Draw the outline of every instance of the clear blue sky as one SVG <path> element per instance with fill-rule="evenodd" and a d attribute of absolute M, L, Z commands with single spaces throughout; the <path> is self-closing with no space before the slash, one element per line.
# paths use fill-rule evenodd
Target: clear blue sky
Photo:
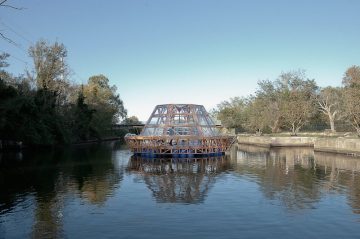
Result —
<path fill-rule="evenodd" d="M 130 115 L 136 115 L 142 120 L 146 120 L 156 104 L 169 103 L 190 103 L 203 104 L 209 110 L 223 100 L 236 96 L 246 96 L 255 92 L 259 80 L 274 79 L 283 71 L 305 69 L 309 78 L 314 78 L 320 86 L 338 86 L 346 69 L 352 65 L 360 65 L 360 1 L 354 0 L 261 0 L 119 0 L 115 1 L 25 0 L 8 0 L 9 4 L 26 8 L 18 11 L 7 8 L 0 9 L 0 29 L 21 46 L 16 47 L 0 39 L 0 50 L 12 54 L 10 71 L 19 75 L 26 68 L 31 69 L 31 60 L 27 55 L 28 46 L 41 38 L 52 42 L 56 40 L 65 44 L 68 50 L 68 62 L 74 73 L 73 80 L 79 83 L 85 83 L 89 76 L 102 73 L 108 77 L 111 83 L 116 85 Z"/>

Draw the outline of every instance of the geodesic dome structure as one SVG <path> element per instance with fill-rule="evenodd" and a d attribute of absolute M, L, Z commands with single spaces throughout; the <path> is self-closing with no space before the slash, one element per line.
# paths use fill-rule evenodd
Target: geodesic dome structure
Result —
<path fill-rule="evenodd" d="M 125 140 L 135 154 L 140 154 L 144 156 L 164 155 L 181 156 L 192 156 L 201 154 L 210 155 L 215 155 L 222 154 L 230 147 L 234 140 L 234 136 L 227 136 L 222 134 L 202 105 L 186 104 L 167 104 L 156 106 L 145 126 L 139 135 L 126 135 Z"/>

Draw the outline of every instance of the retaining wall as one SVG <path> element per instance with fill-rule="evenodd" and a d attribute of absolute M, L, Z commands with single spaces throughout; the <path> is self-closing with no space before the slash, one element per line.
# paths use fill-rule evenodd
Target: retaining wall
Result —
<path fill-rule="evenodd" d="M 243 136 L 241 135 L 236 137 L 239 144 L 244 144 L 260 146 L 265 147 L 290 147 L 294 146 L 301 147 L 301 146 L 314 147 L 314 151 L 327 152 L 346 154 L 360 156 L 360 139 L 347 138 L 341 137 L 336 138 L 316 137 L 280 137 L 258 136 Z"/>

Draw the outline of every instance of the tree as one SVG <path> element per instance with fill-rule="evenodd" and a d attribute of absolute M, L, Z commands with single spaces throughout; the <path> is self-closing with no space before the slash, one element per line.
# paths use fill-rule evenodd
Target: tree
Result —
<path fill-rule="evenodd" d="M 73 114 L 74 118 L 72 124 L 73 137 L 77 140 L 75 141 L 82 140 L 88 140 L 90 137 L 92 132 L 91 125 L 92 117 L 93 119 L 94 110 L 91 110 L 87 104 L 85 102 L 85 97 L 83 93 L 83 86 L 79 92 Z"/>
<path fill-rule="evenodd" d="M 94 110 L 93 117 L 91 123 L 92 128 L 95 129 L 98 134 L 105 134 L 111 127 L 111 125 L 117 123 L 121 119 L 126 118 L 127 112 L 124 107 L 123 102 L 120 98 L 119 94 L 117 94 L 117 90 L 116 86 L 109 86 L 109 79 L 103 75 L 97 75 L 89 78 L 88 84 L 84 86 L 84 90 L 85 102 L 90 108 Z"/>
<path fill-rule="evenodd" d="M 348 68 L 343 78 L 344 90 L 345 111 L 346 113 L 347 119 L 355 129 L 357 132 L 358 136 L 360 136 L 360 100 L 359 102 L 360 96 L 360 67 L 358 66 L 353 66 L 349 68 Z"/>
<path fill-rule="evenodd" d="M 283 125 L 291 130 L 292 135 L 296 135 L 301 128 L 307 123 L 316 112 L 315 101 L 317 86 L 314 80 L 306 79 L 304 71 L 299 71 L 289 72 L 281 74 L 278 81 L 281 86 L 281 104 L 280 108 L 283 113 Z"/>
<path fill-rule="evenodd" d="M 130 116 L 132 117 L 126 117 L 122 122 L 122 124 L 131 125 L 139 125 L 143 123 L 135 116 Z M 141 132 L 141 128 L 135 127 L 134 128 L 130 128 L 128 131 L 129 133 L 138 134 Z"/>
<path fill-rule="evenodd" d="M 44 91 L 51 91 L 56 99 L 56 104 L 61 105 L 65 104 L 67 99 L 67 94 L 69 86 L 68 79 L 70 72 L 69 68 L 66 63 L 67 51 L 65 47 L 62 43 L 55 42 L 54 44 L 48 44 L 45 40 L 40 40 L 33 46 L 29 47 L 29 54 L 33 59 L 35 70 L 35 81 L 38 88 Z"/>
<path fill-rule="evenodd" d="M 259 135 L 262 135 L 263 131 L 269 126 L 269 119 L 266 114 L 268 113 L 267 108 L 267 102 L 266 102 L 262 99 L 258 97 L 251 97 L 249 100 L 245 111 L 246 111 L 245 115 L 247 116 L 246 124 L 245 128 L 249 130 L 255 132 Z"/>
<path fill-rule="evenodd" d="M 129 125 L 133 125 L 142 124 L 142 123 L 136 116 L 132 116 L 130 117 L 126 117 L 123 121 L 122 123 L 125 124 Z"/>
<path fill-rule="evenodd" d="M 338 87 L 329 87 L 331 86 L 321 89 L 318 95 L 316 100 L 318 105 L 319 111 L 321 112 L 328 117 L 329 122 L 331 130 L 331 131 L 335 132 L 336 131 L 335 126 L 335 122 L 336 120 L 340 120 L 343 116 L 342 112 L 343 108 L 343 100 L 342 89 Z"/>
<path fill-rule="evenodd" d="M 353 88 L 358 87 L 360 86 L 360 66 L 358 66 L 354 65 L 354 66 L 349 67 L 346 71 L 343 78 L 343 84 L 345 87 L 349 87 Z"/>
<path fill-rule="evenodd" d="M 278 133 L 282 124 L 283 113 L 280 107 L 282 98 L 281 97 L 281 84 L 277 81 L 272 82 L 268 80 L 258 82 L 258 89 L 256 92 L 256 96 L 257 106 L 255 110 L 261 112 L 261 117 L 266 125 L 271 129 L 272 133 Z"/>
<path fill-rule="evenodd" d="M 9 65 L 7 61 L 6 61 L 9 56 L 10 56 L 9 54 L 4 52 L 5 53 L 0 54 L 0 69 L 3 68 L 8 67 Z"/>
<path fill-rule="evenodd" d="M 224 101 L 217 105 L 217 119 L 219 119 L 224 127 L 229 128 L 237 128 L 244 129 L 246 122 L 246 117 L 245 112 L 247 101 L 245 98 L 235 97 L 236 98 L 232 98 L 228 101 Z"/>
<path fill-rule="evenodd" d="M 3 69 L 9 66 L 9 65 L 7 61 L 7 59 L 10 55 L 7 53 L 3 53 L 1 54 L 0 55 L 0 79 L 2 79 L 4 81 L 8 81 L 9 77 L 10 79 L 10 74 Z"/>

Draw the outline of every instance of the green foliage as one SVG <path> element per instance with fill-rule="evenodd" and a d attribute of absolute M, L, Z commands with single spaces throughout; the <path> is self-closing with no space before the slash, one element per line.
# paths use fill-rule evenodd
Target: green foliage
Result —
<path fill-rule="evenodd" d="M 230 101 L 224 101 L 219 104 L 216 111 L 217 119 L 219 119 L 225 127 L 230 128 L 236 128 L 240 130 L 244 130 L 246 123 L 246 115 L 245 113 L 247 105 L 247 100 L 246 98 L 234 97 L 236 98 L 231 98 Z"/>
<path fill-rule="evenodd" d="M 40 41 L 30 48 L 29 52 L 34 61 L 35 69 L 35 76 L 28 73 L 27 77 L 14 77 L 3 69 L 8 66 L 6 60 L 7 54 L 0 55 L 0 140 L 22 141 L 26 144 L 41 145 L 67 144 L 105 137 L 111 133 L 111 126 L 120 119 L 126 117 L 126 111 L 114 85 L 109 87 L 109 80 L 103 75 L 91 77 L 87 85 L 81 87 L 68 83 L 67 76 L 68 70 L 65 58 L 67 54 L 66 48 L 60 43 L 49 45 L 44 41 Z"/>
<path fill-rule="evenodd" d="M 259 134 L 270 131 L 275 133 L 282 129 L 290 129 L 294 135 L 313 118 L 316 113 L 315 98 L 317 90 L 317 86 L 314 80 L 306 79 L 305 75 L 303 71 L 295 71 L 281 74 L 277 80 L 273 81 L 260 81 L 258 84 L 259 88 L 256 92 L 255 96 L 250 96 L 247 98 L 235 98 L 230 100 L 230 102 L 226 101 L 218 105 L 217 116 L 225 127 L 241 127 L 250 132 L 255 132 Z"/>
<path fill-rule="evenodd" d="M 104 135 L 108 134 L 110 129 L 112 125 L 118 122 L 119 118 L 124 118 L 127 113 L 125 109 L 122 101 L 116 91 L 117 90 L 115 86 L 110 86 L 108 78 L 103 75 L 97 75 L 89 78 L 88 83 L 83 89 L 83 93 L 85 98 L 85 102 L 93 111 L 92 119 L 90 123 L 91 127 L 97 135 Z"/>
<path fill-rule="evenodd" d="M 125 118 L 122 122 L 122 124 L 131 125 L 138 125 L 143 123 L 135 116 L 133 116 Z M 122 133 L 126 133 L 124 135 L 127 133 L 138 134 L 140 134 L 141 130 L 140 128 L 132 128 L 128 130 L 126 130 Z"/>
<path fill-rule="evenodd" d="M 360 105 L 359 101 L 360 97 L 360 66 L 353 66 L 348 68 L 345 74 L 343 79 L 344 89 L 344 97 L 345 113 L 347 121 L 350 123 L 357 132 L 357 133 L 360 138 Z"/>

